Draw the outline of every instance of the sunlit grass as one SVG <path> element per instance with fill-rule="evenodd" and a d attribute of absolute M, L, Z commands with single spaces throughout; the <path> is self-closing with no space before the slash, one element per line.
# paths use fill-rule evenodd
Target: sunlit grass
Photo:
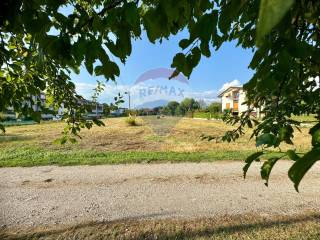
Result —
<path fill-rule="evenodd" d="M 241 160 L 253 152 L 245 151 L 240 152 L 234 151 L 223 152 L 221 151 L 199 152 L 146 152 L 142 151 L 122 152 L 105 152 L 94 150 L 91 151 L 87 150 L 51 150 L 35 147 L 23 147 L 19 148 L 9 148 L 0 150 L 0 167 L 32 166 L 51 165 L 57 165 L 61 166 L 72 165 L 88 165 L 111 164 L 145 163 L 166 162 L 196 162 L 205 161 L 228 160 Z"/>
<path fill-rule="evenodd" d="M 59 137 L 65 125 L 61 122 L 49 122 L 33 125 L 7 127 L 7 135 L 0 135 L 0 166 L 24 166 L 47 165 L 53 164 L 62 165 L 93 164 L 109 164 L 172 161 L 172 162 L 195 161 L 238 160 L 243 160 L 251 153 L 257 151 L 254 139 L 250 139 L 251 129 L 247 129 L 247 134 L 235 142 L 230 143 L 202 140 L 201 135 L 206 134 L 217 136 L 222 136 L 226 130 L 233 128 L 218 120 L 201 120 L 185 118 L 173 118 L 167 117 L 159 119 L 154 116 L 139 119 L 139 125 L 134 127 L 126 125 L 125 118 L 117 118 L 104 120 L 106 127 L 95 127 L 90 130 L 81 131 L 82 138 L 76 144 L 58 145 L 52 142 Z M 296 132 L 295 147 L 300 153 L 310 148 L 310 138 L 307 128 L 302 128 L 302 133 Z M 281 145 L 283 151 L 293 146 Z"/>
<path fill-rule="evenodd" d="M 265 218 L 258 215 L 251 215 L 227 216 L 216 218 L 209 218 L 182 220 L 181 219 L 169 220 L 142 220 L 138 221 L 132 220 L 108 222 L 96 223 L 92 222 L 75 226 L 63 227 L 60 228 L 56 226 L 52 229 L 33 229 L 10 231 L 0 230 L 0 235 L 1 239 L 7 239 L 26 240 L 37 239 L 48 240 L 59 239 L 63 240 L 70 239 L 74 239 L 85 240 L 83 239 L 134 240 L 146 239 L 155 240 L 175 240 L 179 239 L 200 240 L 242 240 L 246 239 L 263 240 L 277 239 L 286 240 L 296 240 L 319 239 L 320 233 L 319 215 L 310 215 L 307 214 L 293 217 L 287 216 L 277 216 Z"/>

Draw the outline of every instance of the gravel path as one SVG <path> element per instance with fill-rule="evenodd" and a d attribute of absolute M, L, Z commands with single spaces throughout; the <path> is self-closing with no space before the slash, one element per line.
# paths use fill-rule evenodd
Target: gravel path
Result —
<path fill-rule="evenodd" d="M 255 213 L 265 216 L 276 214 L 296 214 L 308 211 L 320 211 L 320 165 L 316 165 L 303 181 L 300 187 L 302 193 L 296 193 L 291 182 L 287 178 L 287 170 L 291 163 L 283 162 L 277 164 L 271 178 L 270 187 L 265 187 L 259 176 L 259 166 L 258 162 L 250 171 L 246 180 L 242 179 L 242 172 L 243 162 L 223 162 L 210 163 L 152 164 L 101 166 L 90 166 L 58 167 L 54 166 L 25 168 L 0 168 L 0 226 L 13 227 L 22 227 L 43 226 L 55 224 L 75 224 L 87 221 L 101 221 L 130 218 L 137 219 L 149 218 L 192 217 L 210 217 L 224 215 Z"/>

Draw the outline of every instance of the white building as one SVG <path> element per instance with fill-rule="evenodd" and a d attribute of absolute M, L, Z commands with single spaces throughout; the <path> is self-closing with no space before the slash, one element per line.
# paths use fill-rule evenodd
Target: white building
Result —
<path fill-rule="evenodd" d="M 245 92 L 242 87 L 229 87 L 223 91 L 217 96 L 221 98 L 222 107 L 222 111 L 229 110 L 232 114 L 237 115 L 248 110 L 249 106 L 245 104 L 246 99 L 246 95 Z M 258 109 L 257 109 L 252 113 L 256 115 L 260 112 L 259 111 Z"/>
<path fill-rule="evenodd" d="M 30 102 L 32 101 L 25 101 L 24 104 L 26 104 L 30 107 L 31 106 L 34 111 L 42 111 L 41 115 L 41 119 L 44 120 L 61 119 L 63 114 L 67 111 L 66 110 L 63 103 L 61 105 L 58 110 L 54 110 L 52 106 L 46 106 L 46 93 L 42 93 L 38 96 L 31 96 L 33 103 Z M 84 99 L 79 99 L 79 104 L 84 104 L 91 107 L 91 110 L 90 107 L 86 113 L 86 117 L 91 118 L 101 118 L 103 115 L 103 104 L 98 103 Z M 8 110 L 3 113 L 0 115 L 6 119 L 17 120 L 17 115 L 13 107 L 9 107 L 6 109 Z M 43 109 L 45 108 L 50 111 L 44 112 Z"/>
<path fill-rule="evenodd" d="M 118 116 L 123 116 L 125 114 L 128 109 L 126 108 L 118 108 L 116 109 L 112 111 L 111 110 L 111 115 L 113 116 L 120 117 Z"/>

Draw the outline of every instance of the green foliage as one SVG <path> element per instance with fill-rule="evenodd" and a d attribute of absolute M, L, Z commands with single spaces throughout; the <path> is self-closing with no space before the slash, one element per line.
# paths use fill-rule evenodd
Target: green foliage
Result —
<path fill-rule="evenodd" d="M 256 142 L 256 146 L 258 147 L 264 145 L 267 147 L 275 147 L 279 146 L 279 142 L 280 143 L 276 136 L 270 133 L 265 133 L 257 137 Z"/>
<path fill-rule="evenodd" d="M 316 147 L 307 153 L 302 157 L 296 160 L 289 170 L 288 174 L 290 179 L 293 181 L 295 189 L 298 191 L 298 187 L 300 182 L 309 169 L 319 160 L 320 160 L 320 148 Z"/>
<path fill-rule="evenodd" d="M 207 110 L 211 113 L 221 113 L 222 109 L 221 103 L 217 102 L 214 102 L 210 104 L 207 108 Z"/>
<path fill-rule="evenodd" d="M 179 115 L 178 112 L 179 103 L 175 101 L 171 101 L 163 108 L 162 112 L 163 114 L 167 114 L 173 116 Z"/>
<path fill-rule="evenodd" d="M 259 44 L 263 42 L 263 37 L 269 33 L 276 24 L 278 24 L 283 17 L 288 11 L 294 2 L 294 0 L 261 0 L 257 30 L 257 43 Z"/>
<path fill-rule="evenodd" d="M 185 116 L 190 113 L 194 113 L 195 111 L 200 109 L 200 103 L 194 99 L 192 98 L 186 98 L 180 103 L 179 103 L 175 101 L 171 101 L 165 106 L 163 108 L 161 112 L 163 114 L 174 116 Z"/>
<path fill-rule="evenodd" d="M 280 158 L 278 157 L 271 157 L 273 158 L 269 158 L 267 161 L 266 160 L 263 164 L 261 168 L 261 178 L 265 180 L 265 185 L 268 186 L 268 183 L 269 179 L 272 169 L 275 164 Z"/>
<path fill-rule="evenodd" d="M 180 107 L 179 109 L 183 115 L 187 114 L 189 112 L 194 112 L 196 110 L 200 109 L 200 105 L 199 104 L 195 99 L 191 98 L 186 98 L 180 103 Z"/>
<path fill-rule="evenodd" d="M 244 177 L 245 179 L 246 175 L 246 174 L 251 164 L 255 161 L 260 161 L 259 157 L 263 155 L 263 152 L 259 151 L 261 152 L 257 152 L 252 154 L 246 158 L 245 162 L 245 166 L 243 167 Z"/>
<path fill-rule="evenodd" d="M 310 129 L 309 133 L 311 134 L 312 138 L 312 144 L 314 147 L 318 147 L 320 144 L 320 123 L 317 124 Z"/>

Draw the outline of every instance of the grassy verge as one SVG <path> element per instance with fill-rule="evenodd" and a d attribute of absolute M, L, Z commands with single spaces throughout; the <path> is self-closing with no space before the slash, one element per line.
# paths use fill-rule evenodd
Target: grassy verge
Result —
<path fill-rule="evenodd" d="M 220 118 L 224 115 L 222 113 L 218 113 L 202 112 L 195 112 L 193 117 L 196 118 L 212 119 L 222 119 Z"/>
<path fill-rule="evenodd" d="M 121 239 L 125 240 L 130 239 L 168 240 L 179 239 L 202 240 L 215 239 L 213 240 L 250 239 L 260 240 L 269 239 L 286 239 L 295 240 L 320 239 L 320 230 L 319 215 L 303 215 L 294 217 L 275 217 L 266 219 L 259 216 L 237 216 L 231 217 L 227 216 L 219 218 L 211 219 L 179 220 L 166 220 L 122 221 L 103 223 L 91 223 L 75 226 L 57 229 L 57 227 L 51 230 L 43 230 L 39 229 L 35 230 L 5 231 L 0 229 L 0 235 L 1 239 L 7 239 L 26 240 L 37 239 L 48 240 L 59 239 L 63 240 L 70 239 L 105 239 L 112 240 Z"/>
<path fill-rule="evenodd" d="M 62 166 L 71 165 L 88 165 L 111 164 L 140 163 L 147 162 L 145 163 L 158 162 L 191 162 L 220 160 L 243 159 L 251 152 L 241 152 L 243 153 L 235 152 L 194 152 L 190 153 L 184 152 L 140 152 L 136 151 L 130 152 L 104 152 L 85 150 L 80 151 L 70 150 L 63 151 L 59 150 L 51 150 L 32 147 L 25 147 L 21 148 L 4 149 L 0 150 L 0 167 L 32 166 L 51 165 L 58 165 Z"/>
<path fill-rule="evenodd" d="M 218 151 L 196 152 L 145 152 L 141 151 L 123 152 L 105 152 L 93 150 L 52 150 L 33 147 L 22 147 L 20 148 L 12 148 L 0 149 L 0 167 L 15 167 L 19 166 L 26 167 L 36 166 L 53 165 L 65 166 L 72 165 L 88 165 L 111 164 L 143 163 L 162 162 L 195 162 L 206 161 L 229 160 L 243 160 L 253 151 Z"/>

